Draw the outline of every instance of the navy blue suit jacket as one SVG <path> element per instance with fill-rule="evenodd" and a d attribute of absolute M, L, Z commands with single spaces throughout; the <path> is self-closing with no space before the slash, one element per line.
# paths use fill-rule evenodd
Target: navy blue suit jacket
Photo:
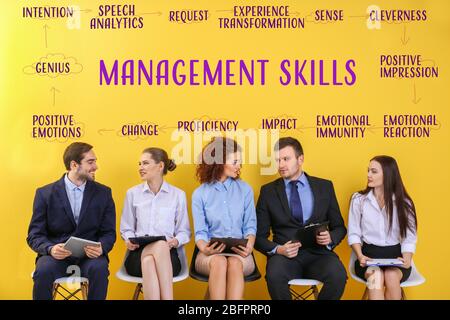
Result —
<path fill-rule="evenodd" d="M 37 189 L 33 206 L 33 213 L 29 227 L 27 241 L 29 246 L 40 256 L 49 254 L 48 249 L 52 246 L 59 243 L 63 243 L 73 236 L 90 240 L 101 242 L 104 256 L 111 250 L 116 240 L 116 232 L 115 228 L 116 222 L 115 206 L 110 188 L 94 181 L 87 181 L 83 196 L 78 225 L 76 224 L 67 194 L 63 176 L 60 180 L 45 186 Z"/>

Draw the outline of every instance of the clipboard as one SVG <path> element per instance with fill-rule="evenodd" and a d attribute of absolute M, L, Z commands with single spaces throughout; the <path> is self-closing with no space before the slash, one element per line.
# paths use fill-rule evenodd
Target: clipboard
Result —
<path fill-rule="evenodd" d="M 373 266 L 403 266 L 403 262 L 401 260 L 397 259 L 372 259 L 368 261 L 367 260 L 366 264 L 368 267 Z"/>
<path fill-rule="evenodd" d="M 309 224 L 303 227 L 298 230 L 293 241 L 293 242 L 300 241 L 302 245 L 302 248 L 310 248 L 315 246 L 319 246 L 316 241 L 316 237 L 320 232 L 327 231 L 328 229 L 329 221 L 318 223 L 313 224 Z"/>
<path fill-rule="evenodd" d="M 224 243 L 226 246 L 223 252 L 223 253 L 227 253 L 236 254 L 235 252 L 230 249 L 233 247 L 237 247 L 241 245 L 245 247 L 247 246 L 248 239 L 232 238 L 214 238 L 214 237 L 210 239 L 210 243 L 214 243 L 216 242 L 221 243 L 219 244 Z"/>
<path fill-rule="evenodd" d="M 128 239 L 131 243 L 139 245 L 140 247 L 145 246 L 151 243 L 162 240 L 165 241 L 166 241 L 166 237 L 164 236 L 143 236 L 141 237 L 132 237 Z"/>

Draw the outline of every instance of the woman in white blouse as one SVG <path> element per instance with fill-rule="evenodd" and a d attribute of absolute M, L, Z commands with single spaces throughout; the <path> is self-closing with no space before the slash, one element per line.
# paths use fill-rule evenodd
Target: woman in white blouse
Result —
<path fill-rule="evenodd" d="M 191 233 L 188 218 L 185 192 L 165 182 L 163 176 L 169 171 L 173 171 L 176 167 L 175 163 L 169 159 L 166 151 L 158 148 L 148 148 L 143 151 L 139 163 L 139 174 L 144 183 L 134 186 L 127 191 L 122 214 L 120 229 L 121 235 L 124 240 L 129 251 L 125 264 L 125 268 L 130 275 L 143 278 L 143 285 L 144 299 L 159 300 L 157 299 L 169 300 L 173 299 L 173 279 L 180 271 L 181 267 L 176 248 L 180 247 L 189 242 Z M 143 236 L 164 236 L 167 241 L 161 240 L 150 243 L 142 247 L 129 241 L 129 238 Z"/>
<path fill-rule="evenodd" d="M 396 160 L 388 156 L 377 156 L 370 160 L 368 171 L 368 183 L 366 189 L 353 194 L 350 205 L 348 232 L 348 241 L 357 257 L 355 264 L 355 272 L 357 276 L 368 282 L 368 299 L 401 299 L 401 290 L 400 283 L 408 279 L 411 272 L 411 260 L 416 247 L 417 237 L 417 218 L 414 204 L 404 187 Z M 371 259 L 396 259 L 402 260 L 403 265 L 399 267 L 367 267 L 367 262 Z"/>

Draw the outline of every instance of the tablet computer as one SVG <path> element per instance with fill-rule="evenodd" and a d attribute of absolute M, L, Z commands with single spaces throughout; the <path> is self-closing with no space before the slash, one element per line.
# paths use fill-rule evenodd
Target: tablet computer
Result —
<path fill-rule="evenodd" d="M 164 236 L 142 236 L 140 237 L 132 237 L 128 239 L 131 243 L 136 244 L 140 246 L 145 246 L 156 241 L 160 241 L 161 240 L 166 241 L 166 237 Z"/>
<path fill-rule="evenodd" d="M 217 242 L 221 244 L 224 243 L 226 246 L 223 252 L 224 253 L 229 253 L 236 254 L 236 252 L 232 251 L 231 248 L 234 247 L 241 245 L 245 247 L 247 246 L 248 239 L 232 238 L 218 238 L 214 237 L 210 239 L 210 243 L 214 243 Z"/>
<path fill-rule="evenodd" d="M 72 236 L 64 243 L 64 249 L 69 250 L 72 254 L 72 256 L 79 258 L 85 257 L 86 253 L 85 255 L 84 247 L 89 246 L 99 246 L 102 244 L 99 242 L 97 242 Z"/>

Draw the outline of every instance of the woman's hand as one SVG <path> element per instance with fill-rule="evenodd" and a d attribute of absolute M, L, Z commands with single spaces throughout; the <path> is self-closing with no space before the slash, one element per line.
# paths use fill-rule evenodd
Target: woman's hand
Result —
<path fill-rule="evenodd" d="M 367 262 L 371 260 L 372 259 L 362 254 L 359 257 L 358 255 L 358 260 L 360 264 L 361 267 L 366 267 L 367 263 Z"/>
<path fill-rule="evenodd" d="M 254 248 L 250 245 L 244 246 L 240 245 L 236 247 L 232 247 L 231 250 L 239 255 L 244 258 L 245 258 L 250 255 L 253 249 Z"/>
<path fill-rule="evenodd" d="M 399 257 L 397 258 L 403 262 L 403 263 L 402 267 L 406 269 L 409 269 L 411 266 L 411 258 L 406 256 L 402 257 Z"/>
<path fill-rule="evenodd" d="M 206 255 L 212 255 L 220 253 L 222 253 L 226 247 L 225 243 L 213 242 L 214 243 L 208 242 L 206 245 L 202 246 L 201 250 L 199 247 L 199 250 Z"/>
<path fill-rule="evenodd" d="M 139 249 L 139 245 L 137 244 L 135 244 L 131 243 L 128 239 L 125 243 L 128 250 L 133 251 L 137 249 L 138 247 Z"/>
<path fill-rule="evenodd" d="M 177 238 L 174 237 L 170 239 L 167 242 L 167 243 L 170 249 L 171 248 L 177 248 L 179 244 L 179 242 Z"/>

